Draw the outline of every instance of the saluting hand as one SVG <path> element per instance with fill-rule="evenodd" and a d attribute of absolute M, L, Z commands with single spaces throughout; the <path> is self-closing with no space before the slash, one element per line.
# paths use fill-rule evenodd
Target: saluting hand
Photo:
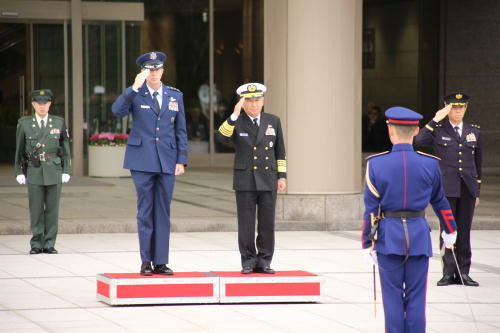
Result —
<path fill-rule="evenodd" d="M 149 74 L 150 70 L 148 69 L 146 69 L 137 74 L 133 85 L 131 86 L 136 90 L 138 90 L 144 83 L 146 79 Z"/>
<path fill-rule="evenodd" d="M 436 112 L 436 113 L 433 119 L 436 122 L 438 122 L 445 118 L 449 113 L 451 110 L 452 106 L 450 103 L 443 108 Z"/>
<path fill-rule="evenodd" d="M 242 97 L 235 106 L 233 112 L 233 114 L 237 117 L 239 117 L 242 108 L 244 103 L 245 99 L 246 98 Z"/>

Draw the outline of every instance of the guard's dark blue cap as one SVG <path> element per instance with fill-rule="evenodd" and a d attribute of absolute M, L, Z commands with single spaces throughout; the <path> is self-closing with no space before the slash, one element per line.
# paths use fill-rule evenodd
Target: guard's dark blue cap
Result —
<path fill-rule="evenodd" d="M 166 57 L 165 53 L 157 51 L 153 51 L 144 54 L 138 57 L 136 61 L 136 64 L 140 67 L 148 69 L 158 69 L 163 67 L 165 60 L 166 62 Z"/>
<path fill-rule="evenodd" d="M 454 105 L 463 106 L 467 104 L 469 100 L 469 96 L 463 93 L 459 92 L 456 92 L 445 96 L 444 99 L 445 104 L 449 104 Z"/>
<path fill-rule="evenodd" d="M 390 108 L 386 110 L 385 115 L 388 120 L 388 123 L 392 125 L 409 126 L 417 126 L 419 122 L 423 117 L 422 115 L 416 112 L 404 107 L 395 106 Z"/>

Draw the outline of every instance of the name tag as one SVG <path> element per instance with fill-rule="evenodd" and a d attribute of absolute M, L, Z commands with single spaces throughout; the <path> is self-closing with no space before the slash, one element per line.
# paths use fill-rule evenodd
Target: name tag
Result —
<path fill-rule="evenodd" d="M 449 141 L 451 141 L 451 138 L 449 137 L 442 137 L 442 140 Z"/>
<path fill-rule="evenodd" d="M 141 108 L 144 109 L 149 109 L 152 108 L 148 105 L 141 105 Z"/>
<path fill-rule="evenodd" d="M 239 133 L 239 136 L 246 137 L 248 137 L 248 133 Z"/>

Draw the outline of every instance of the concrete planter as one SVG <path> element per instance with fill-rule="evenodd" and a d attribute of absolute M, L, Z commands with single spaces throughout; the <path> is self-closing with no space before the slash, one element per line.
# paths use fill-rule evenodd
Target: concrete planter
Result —
<path fill-rule="evenodd" d="M 126 146 L 88 146 L 89 177 L 130 177 L 130 171 L 123 168 L 124 157 Z"/>

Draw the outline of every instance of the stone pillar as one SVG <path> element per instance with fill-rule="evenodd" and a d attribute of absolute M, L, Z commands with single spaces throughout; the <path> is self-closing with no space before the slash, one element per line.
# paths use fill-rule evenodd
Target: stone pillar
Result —
<path fill-rule="evenodd" d="M 265 111 L 279 115 L 282 120 L 287 148 L 288 172 L 288 192 L 279 198 L 277 213 L 278 220 L 311 222 L 311 227 L 324 224 L 326 229 L 347 228 L 358 228 L 362 207 L 361 192 L 362 188 L 361 161 L 361 88 L 362 0 L 269 0 L 265 2 L 264 19 L 264 76 L 269 92 L 266 97 Z"/>
<path fill-rule="evenodd" d="M 72 45 L 71 49 L 72 75 L 72 139 L 73 143 L 72 148 L 72 172 L 74 176 L 83 176 L 84 171 L 83 148 L 84 143 L 83 120 L 83 57 L 82 52 L 83 48 L 82 35 L 82 0 L 71 0 L 71 37 Z"/>

